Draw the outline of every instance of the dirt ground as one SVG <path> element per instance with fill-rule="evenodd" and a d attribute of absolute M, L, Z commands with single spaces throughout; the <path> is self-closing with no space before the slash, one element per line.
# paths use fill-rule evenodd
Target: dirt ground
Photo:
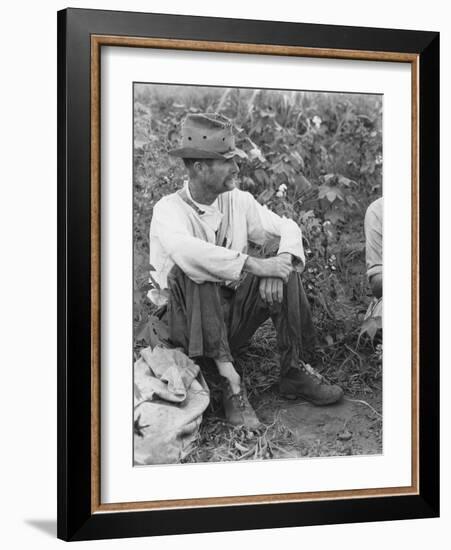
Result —
<path fill-rule="evenodd" d="M 382 429 L 380 416 L 382 407 L 381 395 L 374 396 L 369 400 L 367 396 L 345 397 L 340 403 L 325 407 L 318 407 L 304 401 L 286 401 L 273 394 L 261 397 L 256 407 L 258 416 L 265 424 L 269 424 L 277 417 L 293 434 L 295 444 L 289 452 L 292 456 L 326 456 L 376 454 L 382 453 Z M 283 456 L 287 456 L 287 451 L 283 451 Z"/>
<path fill-rule="evenodd" d="M 266 323 L 257 331 L 245 356 L 239 364 L 246 383 L 249 399 L 262 423 L 261 429 L 250 431 L 241 427 L 235 428 L 225 423 L 221 402 L 221 392 L 215 368 L 203 370 L 211 393 L 210 405 L 204 415 L 198 439 L 183 462 L 215 462 L 236 460 L 267 459 L 382 454 L 382 442 L 382 375 L 368 349 L 357 352 L 348 346 L 337 346 L 335 353 L 328 352 L 326 366 L 321 369 L 330 381 L 338 384 L 345 390 L 344 398 L 335 405 L 323 407 L 314 406 L 303 400 L 292 401 L 281 398 L 278 393 L 279 365 L 274 331 L 270 323 Z"/>
<path fill-rule="evenodd" d="M 289 401 L 279 397 L 275 388 L 271 388 L 258 397 L 254 396 L 251 401 L 262 423 L 262 428 L 255 432 L 229 426 L 224 420 L 219 405 L 216 410 L 210 408 L 205 414 L 198 441 L 193 452 L 186 458 L 185 462 L 216 462 L 234 460 L 269 459 L 379 454 L 383 453 L 382 440 L 382 394 L 375 391 L 370 397 L 366 394 L 362 395 L 345 396 L 343 400 L 337 404 L 325 407 L 314 406 L 303 400 Z"/>

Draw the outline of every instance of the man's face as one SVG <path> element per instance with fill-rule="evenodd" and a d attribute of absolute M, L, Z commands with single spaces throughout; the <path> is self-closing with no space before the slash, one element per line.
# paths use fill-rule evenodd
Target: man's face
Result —
<path fill-rule="evenodd" d="M 203 182 L 206 188 L 208 188 L 212 193 L 220 194 L 234 189 L 239 171 L 236 161 L 233 159 L 214 159 L 211 163 L 203 165 Z"/>

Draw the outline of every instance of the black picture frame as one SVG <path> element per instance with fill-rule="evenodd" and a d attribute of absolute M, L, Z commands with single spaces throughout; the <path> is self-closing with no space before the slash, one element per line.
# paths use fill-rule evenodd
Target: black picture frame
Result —
<path fill-rule="evenodd" d="M 439 33 L 431 32 L 199 17 L 77 9 L 58 11 L 58 537 L 65 540 L 80 540 L 281 527 L 435 517 L 439 516 Z M 144 510 L 100 513 L 93 510 L 92 475 L 92 370 L 92 251 L 91 80 L 92 35 L 271 45 L 350 51 L 395 52 L 418 56 L 418 97 L 419 226 L 419 382 L 418 391 L 419 413 L 419 489 L 417 495 L 407 495 L 275 503 Z"/>

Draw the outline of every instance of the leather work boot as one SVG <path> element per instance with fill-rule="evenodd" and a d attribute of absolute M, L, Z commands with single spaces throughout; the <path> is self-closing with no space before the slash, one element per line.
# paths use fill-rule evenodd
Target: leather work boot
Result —
<path fill-rule="evenodd" d="M 254 410 L 248 400 L 245 388 L 243 384 L 241 384 L 241 391 L 237 394 L 233 394 L 230 385 L 227 381 L 223 385 L 223 403 L 225 415 L 228 422 L 234 426 L 238 426 L 242 425 L 250 429 L 254 429 L 260 426 L 260 422 Z"/>
<path fill-rule="evenodd" d="M 343 390 L 337 385 L 333 385 L 329 383 L 316 371 L 308 364 L 301 362 L 298 368 L 290 368 L 280 381 L 279 385 L 279 389 L 281 396 L 287 399 L 293 399 L 302 398 L 315 405 L 321 406 L 335 403 L 341 399 L 343 395 Z"/>

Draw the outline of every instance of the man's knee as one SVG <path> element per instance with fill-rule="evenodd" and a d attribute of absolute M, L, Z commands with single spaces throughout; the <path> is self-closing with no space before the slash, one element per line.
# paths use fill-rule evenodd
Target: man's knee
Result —
<path fill-rule="evenodd" d="M 189 276 L 178 266 L 174 264 L 168 275 L 168 286 L 170 293 L 172 289 L 184 289 L 185 293 L 190 293 L 195 289 L 197 294 L 198 292 L 201 297 L 208 297 L 212 295 L 219 296 L 219 284 L 212 282 L 205 281 L 207 282 L 198 283 L 189 278 Z"/>

